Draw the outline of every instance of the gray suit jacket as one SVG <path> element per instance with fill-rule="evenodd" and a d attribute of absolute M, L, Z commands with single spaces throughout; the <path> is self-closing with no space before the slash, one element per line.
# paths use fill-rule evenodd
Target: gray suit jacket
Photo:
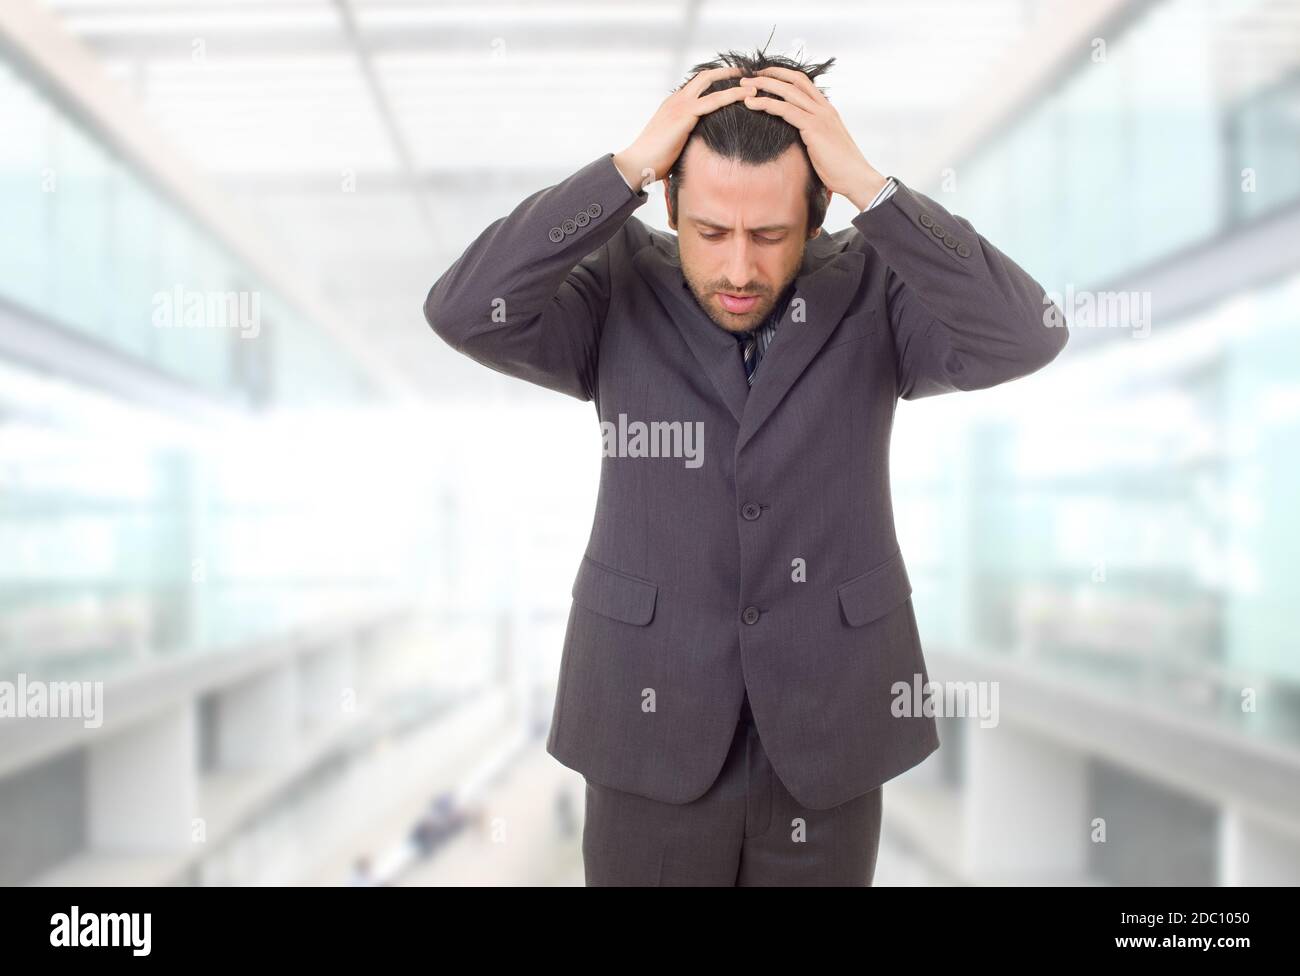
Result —
<path fill-rule="evenodd" d="M 681 274 L 676 236 L 651 229 L 631 215 L 649 196 L 630 189 L 606 153 L 490 224 L 434 284 L 423 307 L 428 324 L 453 348 L 492 369 L 595 404 L 600 420 L 632 432 L 634 423 L 677 422 L 703 432 L 701 464 L 669 456 L 634 456 L 630 440 L 605 453 L 590 540 L 576 573 L 547 752 L 597 783 L 672 803 L 689 802 L 707 791 L 724 762 L 746 688 L 761 740 L 781 781 L 806 808 L 827 809 L 874 788 L 924 759 L 940 746 L 935 719 L 911 708 L 913 687 L 929 680 L 892 513 L 888 463 L 891 427 L 897 400 L 989 387 L 1031 373 L 1053 360 L 1068 340 L 1037 282 L 960 218 L 902 183 L 889 200 L 854 217 L 851 227 L 810 240 L 792 299 L 751 391 L 736 344 L 695 302 Z"/>

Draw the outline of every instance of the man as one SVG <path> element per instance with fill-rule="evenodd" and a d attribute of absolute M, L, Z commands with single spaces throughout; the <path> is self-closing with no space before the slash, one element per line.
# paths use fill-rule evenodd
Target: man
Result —
<path fill-rule="evenodd" d="M 964 220 L 870 165 L 813 79 L 831 65 L 731 52 L 696 68 L 627 149 L 598 158 L 489 225 L 433 286 L 423 307 L 428 323 L 452 347 L 490 368 L 595 404 L 607 439 L 593 529 L 575 579 L 547 752 L 587 778 L 583 849 L 587 884 L 870 884 L 874 875 L 884 782 L 922 761 L 940 746 L 934 716 L 910 707 L 914 688 L 928 681 L 891 505 L 887 462 L 896 400 L 985 388 L 1031 373 L 1054 359 L 1068 339 L 1041 287 Z M 663 177 L 672 235 L 651 229 L 631 215 Z M 850 229 L 823 235 L 820 225 L 833 192 L 858 209 Z"/>

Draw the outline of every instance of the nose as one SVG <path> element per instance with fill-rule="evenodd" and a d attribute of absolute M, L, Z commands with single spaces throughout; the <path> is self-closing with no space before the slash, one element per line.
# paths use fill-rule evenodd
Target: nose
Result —
<path fill-rule="evenodd" d="M 739 292 L 752 293 L 757 287 L 757 266 L 755 260 L 754 245 L 741 234 L 741 238 L 731 242 L 723 272 L 726 281 Z"/>

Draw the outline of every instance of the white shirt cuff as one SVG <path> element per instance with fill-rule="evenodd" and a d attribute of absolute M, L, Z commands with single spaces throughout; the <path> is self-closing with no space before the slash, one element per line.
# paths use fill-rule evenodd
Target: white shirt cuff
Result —
<path fill-rule="evenodd" d="M 897 183 L 893 177 L 889 177 L 884 186 L 862 212 L 869 210 L 882 203 L 889 198 L 893 194 L 897 187 Z"/>

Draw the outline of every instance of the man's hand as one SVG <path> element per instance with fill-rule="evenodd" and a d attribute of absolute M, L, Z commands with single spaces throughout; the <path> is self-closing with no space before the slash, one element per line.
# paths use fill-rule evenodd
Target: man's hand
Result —
<path fill-rule="evenodd" d="M 799 129 L 813 166 L 824 185 L 831 191 L 846 197 L 860 210 L 864 209 L 886 184 L 887 179 L 870 165 L 847 130 L 837 111 L 803 72 L 780 67 L 762 68 L 758 77 L 740 78 L 740 87 L 751 93 L 744 101 L 747 107 L 779 116 Z M 758 95 L 760 89 L 779 95 L 784 101 Z"/>
<path fill-rule="evenodd" d="M 643 190 L 653 182 L 664 178 L 682 151 L 699 118 L 733 102 L 743 99 L 751 91 L 742 87 L 729 88 L 701 97 L 700 93 L 717 80 L 738 75 L 742 70 L 737 67 L 720 67 L 700 72 L 664 101 L 634 143 L 613 157 L 613 162 L 630 186 Z"/>

